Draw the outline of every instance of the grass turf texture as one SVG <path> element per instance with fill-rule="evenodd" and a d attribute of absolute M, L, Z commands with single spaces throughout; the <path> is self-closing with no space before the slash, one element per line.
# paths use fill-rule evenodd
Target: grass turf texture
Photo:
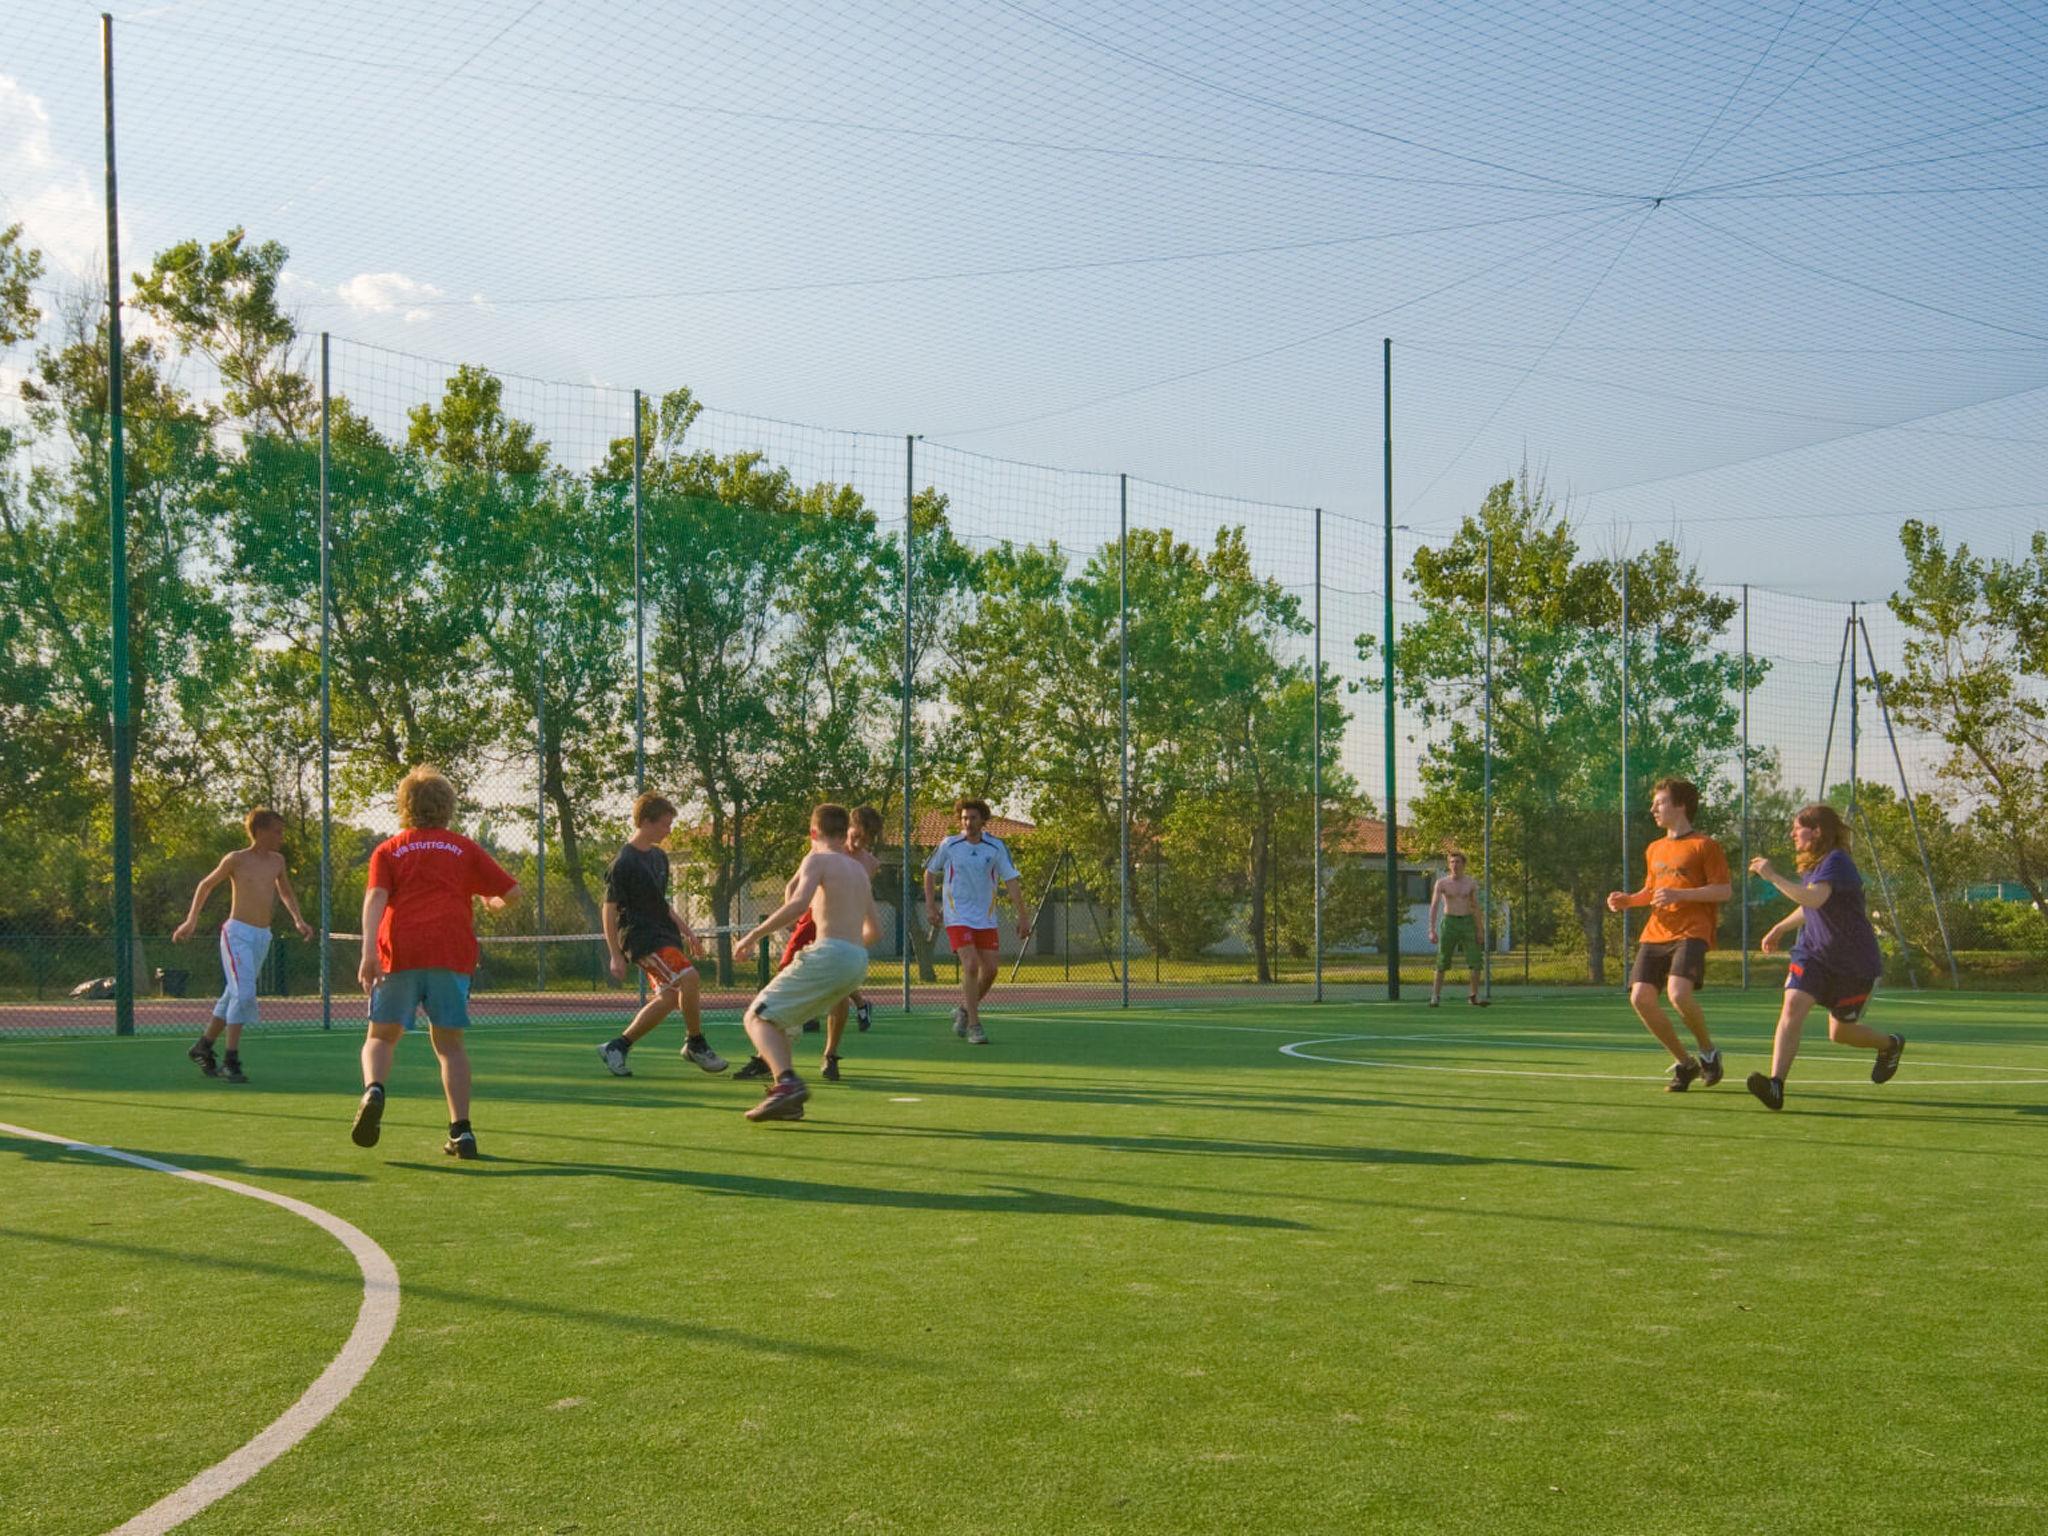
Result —
<path fill-rule="evenodd" d="M 633 1080 L 606 1077 L 588 1024 L 475 1031 L 481 1163 L 443 1158 L 444 1121 L 426 1041 L 403 1045 L 379 1148 L 351 1147 L 356 1033 L 252 1035 L 246 1088 L 203 1081 L 170 1039 L 20 1043 L 0 1047 L 0 1118 L 296 1194 L 354 1222 L 391 1252 L 405 1286 L 396 1334 L 362 1386 L 305 1443 L 183 1529 L 193 1532 L 1256 1531 L 2040 1531 L 2048 1520 L 2042 1272 L 2048 1256 L 2048 1011 L 2038 999 L 1886 994 L 1870 1020 L 1913 1041 L 1892 1085 L 1811 1026 L 1784 1115 L 1768 1115 L 1739 1085 L 1765 1059 L 1774 998 L 1712 993 L 1729 1080 L 1679 1098 L 1659 1092 L 1660 1056 L 1618 999 L 1505 1000 L 1483 1015 L 1458 1004 L 1059 1014 L 1026 1003 L 990 1011 L 991 1049 L 962 1046 L 939 1016 L 882 1015 L 795 1127 L 742 1124 L 750 1089 L 681 1063 L 673 1025 L 635 1052 Z M 361 1295 L 352 1261 L 323 1232 L 263 1203 L 58 1149 L 1 1138 L 0 1529 L 101 1532 L 233 1450 L 292 1401 L 340 1345 Z"/>

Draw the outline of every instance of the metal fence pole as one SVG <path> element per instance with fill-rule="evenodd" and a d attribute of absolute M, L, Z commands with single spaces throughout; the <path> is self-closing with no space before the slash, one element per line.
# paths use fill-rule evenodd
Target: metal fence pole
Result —
<path fill-rule="evenodd" d="M 902 933 L 901 981 L 903 1010 L 907 1013 L 911 1008 L 912 970 L 912 865 L 914 838 L 913 725 L 913 640 L 912 617 L 914 544 L 915 434 L 906 436 L 905 511 L 901 604 L 902 616 L 902 651 L 901 674 L 902 842 L 900 910 Z"/>
<path fill-rule="evenodd" d="M 1889 713 L 1889 708 L 1867 627 L 1859 617 L 1856 622 L 1863 638 L 1875 695 L 1880 706 L 1881 717 L 1898 772 L 1902 796 L 1905 802 L 1933 908 L 1938 930 L 1942 939 L 1951 976 L 1952 989 L 1960 990 L 1959 971 L 1927 849 Z"/>
<path fill-rule="evenodd" d="M 1130 798 L 1128 591 L 1128 474 L 1119 474 L 1119 606 L 1118 617 L 1119 663 L 1120 796 L 1119 807 L 1119 970 L 1122 1007 L 1130 1007 L 1130 895 L 1129 891 L 1131 819 Z"/>
<path fill-rule="evenodd" d="M 135 1027 L 132 878 L 133 851 L 132 736 L 129 677 L 130 653 L 123 395 L 122 294 L 118 237 L 112 16 L 102 14 L 102 28 L 108 307 L 109 521 L 111 627 L 112 881 L 116 1034 L 133 1035 Z"/>
<path fill-rule="evenodd" d="M 646 791 L 646 753 L 644 549 L 643 450 L 642 430 L 643 414 L 643 393 L 636 388 L 633 393 L 632 424 L 633 435 L 632 496 L 634 563 L 633 582 L 635 617 L 635 747 L 636 795 Z"/>
<path fill-rule="evenodd" d="M 1383 477 L 1384 511 L 1383 560 L 1384 738 L 1385 895 L 1384 938 L 1387 960 L 1387 995 L 1390 1002 L 1400 999 L 1400 935 L 1395 717 L 1394 541 L 1393 460 L 1393 417 L 1391 391 L 1391 338 L 1383 339 Z"/>
<path fill-rule="evenodd" d="M 1624 555 L 1620 572 L 1620 782 L 1621 878 L 1619 889 L 1631 889 L 1628 738 L 1629 654 L 1628 562 Z M 1629 908 L 1623 907 L 1619 913 L 1621 961 L 1626 966 L 1629 938 Z"/>
<path fill-rule="evenodd" d="M 1481 905 L 1482 959 L 1485 996 L 1491 1000 L 1491 957 L 1494 941 L 1494 911 L 1491 898 L 1493 803 L 1493 733 L 1494 711 L 1492 598 L 1493 576 L 1493 537 L 1489 529 L 1485 543 L 1484 622 L 1484 731 L 1482 861 L 1484 885 Z"/>
<path fill-rule="evenodd" d="M 1741 986 L 1746 991 L 1750 985 L 1751 937 L 1750 931 L 1751 899 L 1749 867 L 1751 826 L 1750 699 L 1750 586 L 1744 582 L 1742 589 L 1741 635 L 1742 643 L 1741 670 L 1741 810 L 1739 879 L 1742 891 L 1740 914 L 1741 947 Z"/>
<path fill-rule="evenodd" d="M 1849 704 L 1848 739 L 1849 771 L 1849 791 L 1848 810 L 1852 821 L 1856 814 L 1858 802 L 1859 746 L 1860 725 L 1858 691 L 1858 660 L 1855 643 L 1858 620 L 1858 603 L 1851 601 L 1847 632 Z"/>
<path fill-rule="evenodd" d="M 1323 795 L 1321 754 L 1322 748 L 1322 532 L 1322 508 L 1314 509 L 1314 574 L 1313 603 L 1314 649 L 1312 738 L 1312 863 L 1314 980 L 1314 1002 L 1324 1000 L 1324 904 L 1322 830 Z"/>
<path fill-rule="evenodd" d="M 535 930 L 537 936 L 544 938 L 548 932 L 546 906 L 547 768 L 545 641 L 545 622 L 537 622 L 535 628 L 536 667 L 536 854 Z M 537 986 L 544 991 L 547 983 L 547 944 L 535 944 Z"/>
<path fill-rule="evenodd" d="M 321 814 L 320 875 L 320 952 L 321 1028 L 331 1030 L 333 997 L 331 955 L 333 877 L 331 767 L 331 631 L 332 609 L 330 458 L 330 335 L 323 331 L 320 338 L 319 547 L 319 626 L 320 630 L 319 707 Z"/>

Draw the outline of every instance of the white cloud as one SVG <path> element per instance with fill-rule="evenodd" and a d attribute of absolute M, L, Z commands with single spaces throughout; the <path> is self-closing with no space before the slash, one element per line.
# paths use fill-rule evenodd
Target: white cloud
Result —
<path fill-rule="evenodd" d="M 51 118 L 42 101 L 12 77 L 0 73 L 0 183 L 8 192 L 1 218 L 23 222 L 28 243 L 44 251 L 54 272 L 80 279 L 97 272 L 102 263 L 105 227 L 104 208 L 93 176 L 87 168 L 64 160 L 56 151 L 51 132 Z"/>
<path fill-rule="evenodd" d="M 395 272 L 357 274 L 341 283 L 336 290 L 339 297 L 351 307 L 361 312 L 379 314 L 399 314 L 407 324 L 419 324 L 431 318 L 431 310 L 421 307 L 424 302 L 441 298 L 443 290 Z"/>

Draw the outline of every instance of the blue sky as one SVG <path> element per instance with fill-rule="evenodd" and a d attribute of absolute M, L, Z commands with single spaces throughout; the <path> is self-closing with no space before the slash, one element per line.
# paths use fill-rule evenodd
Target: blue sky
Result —
<path fill-rule="evenodd" d="M 303 324 L 430 359 L 478 361 L 532 378 L 656 390 L 687 382 L 714 405 L 781 420 L 927 436 L 978 454 L 1135 475 L 1230 496 L 1379 517 L 1380 337 L 1396 339 L 1397 516 L 1423 533 L 1448 527 L 1524 460 L 1543 469 L 1601 547 L 1678 534 L 1711 576 L 1819 596 L 1881 598 L 1897 578 L 1896 523 L 1921 512 L 2000 552 L 2041 524 L 2048 415 L 2048 10 L 2024 4 L 1777 0 L 1767 4 L 1083 5 L 1064 0 L 729 4 L 176 0 L 116 7 L 127 255 L 239 224 L 289 245 Z M 96 260 L 97 5 L 16 0 L 0 75 L 0 217 L 26 220 L 65 274 Z M 545 392 L 546 428 L 562 439 L 611 436 L 611 395 Z M 356 384 L 400 404 L 437 371 L 387 359 Z"/>

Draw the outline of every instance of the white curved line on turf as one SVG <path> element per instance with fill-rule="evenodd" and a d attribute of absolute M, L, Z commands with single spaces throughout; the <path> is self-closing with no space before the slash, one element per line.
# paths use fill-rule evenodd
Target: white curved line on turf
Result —
<path fill-rule="evenodd" d="M 400 1298 L 399 1276 L 392 1260 L 378 1244 L 349 1222 L 308 1203 L 261 1188 L 108 1147 L 78 1141 L 0 1122 L 0 1134 L 34 1140 L 131 1164 L 276 1205 L 316 1225 L 339 1241 L 355 1260 L 363 1277 L 363 1296 L 354 1327 L 336 1357 L 290 1408 L 246 1444 L 112 1531 L 108 1536 L 162 1536 L 248 1481 L 307 1436 L 349 1395 L 371 1368 L 394 1329 Z"/>
<path fill-rule="evenodd" d="M 1307 1040 L 1280 1046 L 1280 1053 L 1295 1059 L 1352 1066 L 1465 1075 L 1546 1078 L 1640 1083 L 1662 1081 L 1663 1075 L 1615 1074 L 1526 1069 L 1451 1066 L 1316 1054 L 1304 1047 L 1402 1037 L 1370 1035 L 1346 1035 Z M 1912 1086 L 1965 1086 L 1983 1088 L 2048 1084 L 2048 1077 L 2020 1078 L 1997 1080 L 1973 1079 L 1930 1079 L 1913 1076 L 1905 1080 Z M 1816 1085 L 1841 1086 L 1867 1082 L 1864 1078 L 1802 1077 L 1800 1081 Z M 1961 1064 L 1943 1063 L 1953 1067 Z"/>

